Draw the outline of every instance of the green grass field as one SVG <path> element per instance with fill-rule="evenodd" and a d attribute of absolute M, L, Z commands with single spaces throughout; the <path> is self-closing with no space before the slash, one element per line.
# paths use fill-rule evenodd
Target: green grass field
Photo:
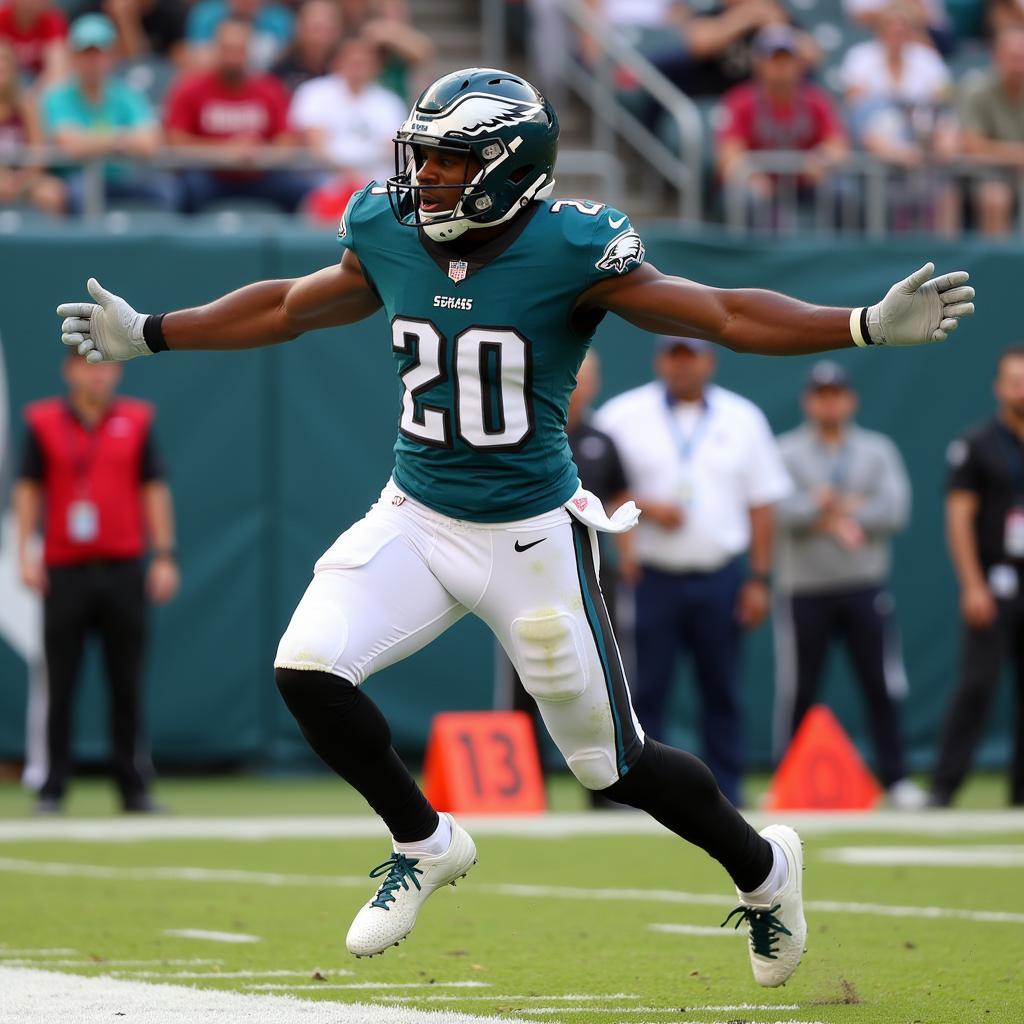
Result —
<path fill-rule="evenodd" d="M 143 837 L 118 837 L 109 787 L 96 781 L 79 782 L 62 820 L 31 822 L 28 797 L 12 784 L 0 786 L 0 1022 L 49 1019 L 4 1016 L 4 968 L 40 968 L 72 974 L 387 1007 L 454 1011 L 532 1021 L 602 1022 L 903 1022 L 915 1024 L 1024 1022 L 1024 815 L 1001 812 L 1002 782 L 981 778 L 965 793 L 961 811 L 892 820 L 880 815 L 839 828 L 807 827 L 805 834 L 809 941 L 804 963 L 784 990 L 764 990 L 753 984 L 742 937 L 716 928 L 733 904 L 724 872 L 700 852 L 663 833 L 628 834 L 636 815 L 603 814 L 604 834 L 547 836 L 487 829 L 475 832 L 481 861 L 465 881 L 432 897 L 408 941 L 369 961 L 347 955 L 342 941 L 352 915 L 373 889 L 366 872 L 387 857 L 387 846 L 363 823 L 353 834 L 240 839 L 205 836 L 204 829 L 229 827 L 235 818 L 264 818 L 270 829 L 300 818 L 306 829 L 363 811 L 357 798 L 329 780 L 165 781 L 158 792 L 174 814 L 130 823 Z M 552 802 L 560 813 L 582 810 L 581 793 L 566 780 L 553 785 Z M 166 934 L 190 929 L 253 938 L 234 942 Z M 145 836 L 149 827 L 181 832 L 188 825 L 192 835 Z M 205 1024 L 202 1014 L 190 1013 L 172 1018 Z M 340 1007 L 331 1024 L 350 1020 Z M 592 819 L 570 814 L 569 824 Z"/>

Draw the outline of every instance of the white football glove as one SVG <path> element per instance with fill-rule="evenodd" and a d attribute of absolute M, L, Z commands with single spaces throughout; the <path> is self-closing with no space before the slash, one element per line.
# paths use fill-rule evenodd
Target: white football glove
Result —
<path fill-rule="evenodd" d="M 945 340 L 958 325 L 960 318 L 974 314 L 974 288 L 966 285 L 970 275 L 965 271 L 957 271 L 932 279 L 934 264 L 929 262 L 907 278 L 892 286 L 881 302 L 869 307 L 852 309 L 850 320 L 851 333 L 857 345 L 911 346 Z"/>
<path fill-rule="evenodd" d="M 125 300 L 104 289 L 94 277 L 87 281 L 88 292 L 99 304 L 75 302 L 62 304 L 57 307 L 57 315 L 63 317 L 61 341 L 66 345 L 77 347 L 78 353 L 91 363 L 103 361 L 121 361 L 152 354 L 144 339 L 143 327 L 148 315 L 136 312 Z"/>

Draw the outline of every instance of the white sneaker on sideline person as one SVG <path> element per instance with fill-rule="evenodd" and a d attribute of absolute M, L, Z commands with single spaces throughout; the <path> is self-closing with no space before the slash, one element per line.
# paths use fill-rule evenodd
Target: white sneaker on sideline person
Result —
<path fill-rule="evenodd" d="M 928 794 L 911 779 L 906 777 L 886 788 L 886 802 L 888 806 L 896 810 L 907 811 L 916 811 L 925 808 L 928 803 Z"/>
<path fill-rule="evenodd" d="M 450 823 L 452 836 L 447 852 L 434 856 L 408 856 L 395 852 L 390 859 L 370 872 L 370 877 L 385 876 L 374 896 L 357 914 L 347 934 L 346 945 L 349 951 L 358 957 L 376 955 L 405 938 L 414 927 L 420 907 L 435 890 L 446 884 L 454 885 L 476 862 L 476 849 L 472 838 L 448 815 L 444 815 Z"/>
<path fill-rule="evenodd" d="M 786 825 L 771 825 L 761 830 L 760 835 L 776 844 L 784 852 L 788 867 L 788 879 L 775 894 L 755 904 L 743 902 L 744 898 L 740 893 L 741 904 L 728 915 L 723 926 L 736 915 L 740 915 L 734 927 L 746 921 L 749 931 L 748 947 L 755 980 L 764 987 L 776 987 L 785 983 L 796 969 L 804 952 L 807 930 L 803 911 L 802 890 L 803 854 L 801 841 L 795 830 Z"/>

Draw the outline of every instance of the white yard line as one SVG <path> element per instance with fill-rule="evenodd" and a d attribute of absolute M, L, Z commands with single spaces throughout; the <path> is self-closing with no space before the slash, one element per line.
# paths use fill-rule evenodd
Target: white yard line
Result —
<path fill-rule="evenodd" d="M 570 993 L 566 994 L 502 994 L 498 997 L 493 994 L 477 996 L 471 995 L 459 996 L 459 1001 L 486 1000 L 495 1000 L 523 1002 L 535 1001 L 552 1002 L 561 1000 L 570 1001 L 580 1001 L 639 1000 L 643 997 L 636 993 L 620 993 L 600 994 Z M 446 995 L 426 995 L 418 996 L 382 995 L 381 1000 L 386 1002 L 433 1001 L 449 1001 L 451 997 Z"/>
<path fill-rule="evenodd" d="M 101 879 L 148 881 L 161 880 L 215 882 L 232 882 L 271 886 L 330 886 L 344 888 L 367 886 L 367 876 L 325 876 L 237 870 L 182 867 L 156 867 L 138 868 L 37 861 L 0 857 L 0 872 L 4 871 L 61 877 L 83 877 Z"/>
<path fill-rule="evenodd" d="M 290 977 L 311 979 L 314 973 L 314 969 L 301 970 L 271 970 L 215 971 L 200 972 L 194 971 L 110 971 L 111 977 L 120 977 L 132 979 L 219 980 L 248 979 L 279 977 Z M 315 969 L 316 973 L 326 978 L 354 975 L 353 971 L 342 969 Z"/>
<path fill-rule="evenodd" d="M 747 937 L 747 932 L 739 929 L 681 924 L 669 923 L 655 923 L 647 925 L 648 930 L 661 933 L 680 934 L 705 937 L 721 937 L 736 936 Z"/>
<path fill-rule="evenodd" d="M 550 1015 L 563 1013 L 612 1014 L 638 1013 L 677 1014 L 681 1011 L 679 1007 L 629 1006 L 602 1007 L 586 1006 L 535 1006 L 531 1005 L 523 1009 L 532 1015 Z M 798 1005 L 738 1004 L 734 1006 L 728 1005 L 713 1007 L 688 1006 L 682 1009 L 687 1013 L 729 1012 L 744 1011 L 771 1012 L 803 1009 Z M 501 1001 L 505 1001 L 507 997 L 501 997 Z"/>
<path fill-rule="evenodd" d="M 741 1011 L 778 1012 L 803 1009 L 800 1004 L 715 1004 L 711 1005 L 691 1005 L 681 1008 L 677 1007 L 667 1010 L 643 1006 L 620 1006 L 616 1009 L 607 1010 L 591 1007 L 568 1008 L 574 1012 L 588 1009 L 592 1012 L 654 1012 L 719 1013 Z M 616 993 L 604 995 L 582 994 L 548 995 L 514 995 L 460 996 L 459 1001 L 465 1001 L 474 999 L 499 1000 L 503 1002 L 526 1002 L 537 1001 L 553 1003 L 557 1001 L 583 1001 L 640 1000 L 641 996 L 633 994 Z M 452 997 L 445 995 L 427 995 L 423 996 L 382 996 L 382 1001 L 399 1002 L 448 1001 Z M 556 1012 L 557 1007 L 537 1009 L 531 1006 L 525 1012 Z"/>
<path fill-rule="evenodd" d="M 678 1019 L 669 1021 L 621 1021 L 616 1024 L 748 1024 L 746 1022 L 733 1019 L 725 1020 L 697 1020 Z M 792 1020 L 769 1020 L 753 1022 L 749 1024 L 825 1024 L 825 1022 L 815 1020 L 811 1021 L 791 1019 Z"/>
<path fill-rule="evenodd" d="M 0 870 L 14 873 L 126 879 L 138 881 L 155 879 L 212 882 L 230 881 L 254 885 L 340 886 L 365 885 L 365 879 L 325 876 L 291 875 L 195 868 L 112 868 L 96 865 L 57 864 L 0 857 Z M 511 884 L 481 884 L 473 887 L 475 891 L 485 894 L 524 898 L 622 902 L 650 902 L 664 904 L 731 907 L 736 903 L 734 897 L 681 891 L 628 888 L 596 888 Z M 1024 924 L 1024 913 L 925 906 L 915 906 L 812 900 L 804 904 L 809 911 L 850 913 L 907 918 L 946 918 L 996 923 Z"/>
<path fill-rule="evenodd" d="M 220 965 L 223 961 L 212 959 L 165 959 L 161 958 L 130 960 L 96 958 L 70 959 L 49 959 L 24 958 L 6 960 L 0 963 L 0 969 L 11 967 L 23 968 L 24 967 L 45 969 L 50 967 L 73 968 L 146 967 L 152 967 L 157 965 L 180 966 Z"/>
<path fill-rule="evenodd" d="M 269 991 L 338 990 L 362 990 L 435 989 L 490 988 L 489 983 L 477 981 L 464 980 L 448 982 L 437 981 L 427 982 L 398 982 L 394 983 L 384 982 L 327 983 L 296 984 L 280 983 L 250 984 L 242 986 L 248 990 Z M 504 998 L 499 995 L 489 998 Z M 449 1000 L 454 997 L 448 996 Z"/>
<path fill-rule="evenodd" d="M 387 837 L 380 820 L 366 816 L 198 818 L 169 816 L 153 818 L 61 819 L 0 821 L 0 842 L 32 840 L 55 840 L 105 842 L 132 842 L 174 839 L 262 840 L 271 839 L 362 839 Z M 999 811 L 871 812 L 764 813 L 755 812 L 745 815 L 755 828 L 780 820 L 792 825 L 806 836 L 839 833 L 879 832 L 942 836 L 959 833 L 1024 833 L 1024 810 Z M 667 831 L 650 817 L 638 812 L 590 812 L 496 817 L 460 817 L 460 823 L 477 837 L 501 835 L 515 838 L 554 839 L 582 836 L 668 835 Z"/>
<path fill-rule="evenodd" d="M 51 1024 L 105 1024 L 121 1019 L 138 1024 L 263 1024 L 271 1020 L 275 1024 L 530 1024 L 523 1018 L 480 1016 L 444 1011 L 426 1011 L 404 1006 L 300 1000 L 288 996 L 241 993 L 102 978 L 92 978 L 35 970 L 22 970 L 0 967 L 0 991 L 3 995 L 0 1011 L 1 1024 L 40 1022 Z"/>
<path fill-rule="evenodd" d="M 77 949 L 69 948 L 46 948 L 24 949 L 13 949 L 0 947 L 0 961 L 12 957 L 23 957 L 27 956 L 38 957 L 45 957 L 74 955 L 78 953 Z"/>
<path fill-rule="evenodd" d="M 247 944 L 262 942 L 261 937 L 254 935 L 242 933 L 233 933 L 185 928 L 187 929 L 165 929 L 162 933 L 166 937 L 185 938 L 232 944 Z"/>
<path fill-rule="evenodd" d="M 964 845 L 960 846 L 893 846 L 845 847 L 823 850 L 818 853 L 820 859 L 849 865 L 866 866 L 916 866 L 1017 868 L 1024 867 L 1024 846 Z"/>

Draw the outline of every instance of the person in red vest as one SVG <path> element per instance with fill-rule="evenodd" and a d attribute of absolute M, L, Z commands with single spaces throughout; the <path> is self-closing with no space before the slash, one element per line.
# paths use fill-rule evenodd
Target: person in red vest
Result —
<path fill-rule="evenodd" d="M 153 432 L 154 408 L 147 402 L 114 395 L 122 373 L 117 364 L 92 365 L 71 356 L 62 364 L 67 396 L 42 399 L 27 406 L 25 451 L 14 495 L 21 573 L 25 583 L 44 597 L 44 643 L 49 682 L 47 721 L 49 769 L 36 806 L 39 813 L 59 812 L 71 772 L 71 714 L 73 693 L 86 641 L 93 633 L 101 639 L 109 683 L 113 769 L 125 812 L 151 812 L 158 809 L 148 792 L 149 758 L 140 735 L 139 700 L 147 602 L 165 603 L 178 591 L 179 575 L 175 555 L 172 499 Z M 42 522 L 44 535 L 42 560 L 36 553 L 33 537 Z M 147 570 L 142 562 L 148 545 L 151 557 Z"/>

